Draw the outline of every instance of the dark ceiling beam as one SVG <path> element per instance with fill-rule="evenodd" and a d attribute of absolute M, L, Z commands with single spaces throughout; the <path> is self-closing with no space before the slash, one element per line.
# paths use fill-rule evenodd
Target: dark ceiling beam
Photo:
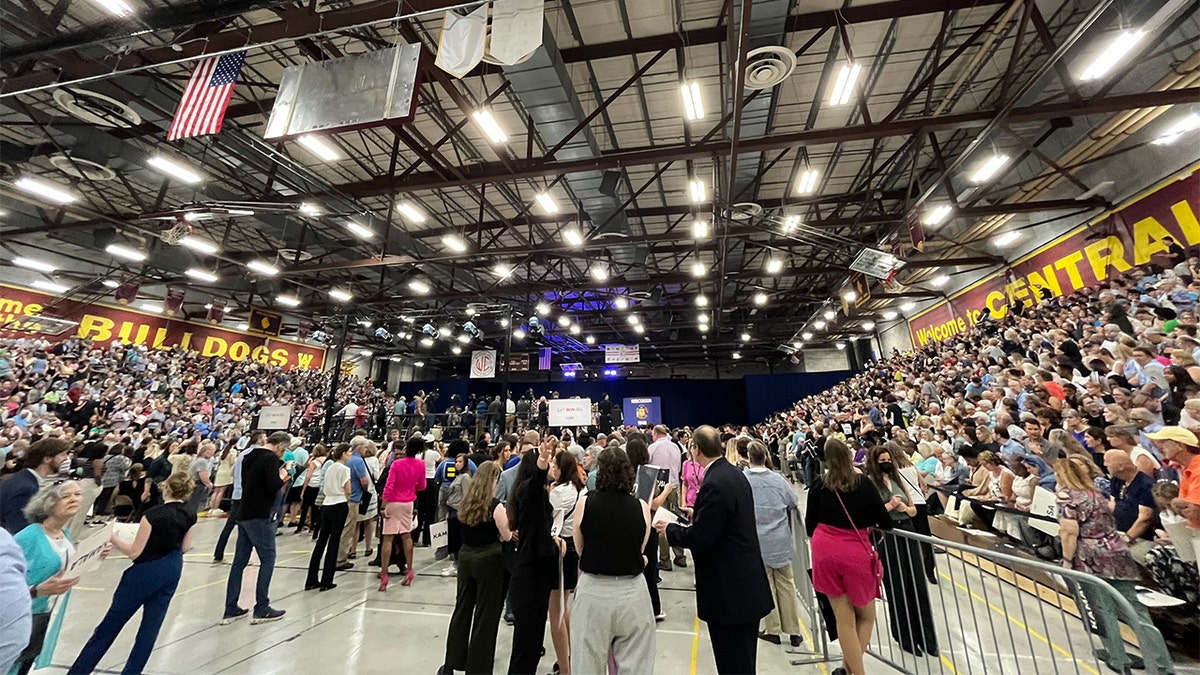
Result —
<path fill-rule="evenodd" d="M 410 175 L 402 182 L 383 177 L 337 186 L 338 192 L 361 198 L 403 192 L 544 177 L 575 172 L 622 168 L 727 155 L 730 151 L 730 141 L 711 141 L 704 143 L 669 145 L 607 152 L 599 157 L 570 161 L 518 160 L 511 162 L 512 170 L 498 163 L 480 164 L 463 170 L 465 179 L 448 181 L 436 173 L 424 172 Z M 956 114 L 918 117 L 868 125 L 856 125 L 767 136 L 740 140 L 739 152 L 761 152 L 797 146 L 814 146 L 910 135 L 923 132 L 961 130 L 986 127 L 998 114 L 998 110 L 983 110 Z M 1200 86 L 1161 91 L 1143 92 L 1086 100 L 1037 105 L 1014 109 L 1006 118 L 1009 124 L 1043 122 L 1062 117 L 1078 117 L 1174 105 L 1190 105 L 1200 98 Z"/>

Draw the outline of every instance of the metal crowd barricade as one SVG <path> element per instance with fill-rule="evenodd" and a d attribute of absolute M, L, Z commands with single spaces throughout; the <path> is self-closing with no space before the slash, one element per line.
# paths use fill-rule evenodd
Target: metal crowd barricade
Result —
<path fill-rule="evenodd" d="M 1108 583 L 1096 577 L 1051 564 L 900 530 L 894 530 L 873 535 L 893 582 L 885 581 L 885 598 L 876 603 L 876 619 L 867 655 L 900 672 L 916 675 L 939 673 L 970 675 L 1023 673 L 1093 675 L 1111 672 L 1103 659 L 1102 631 L 1121 631 L 1126 652 L 1149 674 L 1168 673 L 1158 665 L 1170 662 L 1170 654 L 1151 653 L 1149 646 L 1162 643 L 1148 638 L 1159 630 L 1151 623 L 1143 622 L 1129 601 Z M 793 563 L 802 619 L 811 628 L 810 653 L 790 663 L 797 665 L 840 660 L 831 654 L 819 598 L 811 586 L 809 545 L 802 526 L 796 526 L 796 557 Z M 936 655 L 916 655 L 910 636 L 915 633 L 927 633 L 936 640 Z M 936 584 L 927 582 L 922 547 L 933 547 Z M 1096 599 L 1107 599 L 1116 610 L 1115 618 L 1092 609 Z M 927 596 L 932 625 L 923 626 L 919 604 Z M 899 634 L 892 627 L 892 613 L 897 614 Z M 911 651 L 904 651 L 897 637 L 903 638 Z M 898 569 L 904 576 L 898 585 L 894 580 Z"/>

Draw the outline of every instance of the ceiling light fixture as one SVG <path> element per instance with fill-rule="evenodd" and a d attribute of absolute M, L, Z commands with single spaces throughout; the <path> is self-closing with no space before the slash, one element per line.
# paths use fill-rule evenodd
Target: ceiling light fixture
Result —
<path fill-rule="evenodd" d="M 471 340 L 471 337 L 465 333 L 457 335 L 457 341 L 463 344 L 469 344 Z"/>
<path fill-rule="evenodd" d="M 353 295 L 346 290 L 334 288 L 329 291 L 329 296 L 334 300 L 340 302 L 348 302 L 353 299 Z"/>
<path fill-rule="evenodd" d="M 255 272 L 268 276 L 274 276 L 279 273 L 279 269 L 275 266 L 261 260 L 252 260 L 246 263 L 247 268 Z"/>
<path fill-rule="evenodd" d="M 633 327 L 634 332 L 640 335 L 645 333 L 645 328 L 643 325 L 639 324 Z"/>
<path fill-rule="evenodd" d="M 844 342 L 836 342 L 835 347 L 839 350 L 844 350 L 846 346 Z"/>
<path fill-rule="evenodd" d="M 112 256 L 135 262 L 141 262 L 146 259 L 146 255 L 140 251 L 118 244 L 109 244 L 105 250 Z"/>
<path fill-rule="evenodd" d="M 629 308 L 629 301 L 624 297 L 619 297 L 614 299 L 613 303 L 616 308 L 623 310 Z"/>
<path fill-rule="evenodd" d="M 805 341 L 811 340 L 813 336 L 813 333 L 809 332 L 806 331 L 801 334 L 802 339 Z"/>
<path fill-rule="evenodd" d="M 495 119 L 489 111 L 485 109 L 481 109 L 472 113 L 472 117 L 493 143 L 498 144 L 502 144 L 507 143 L 508 137 Z"/>
<path fill-rule="evenodd" d="M 836 311 L 831 309 L 826 309 L 823 313 L 824 319 L 831 321 L 835 319 L 837 315 Z"/>
<path fill-rule="evenodd" d="M 697 318 L 698 322 L 703 323 L 709 323 L 709 316 L 705 313 L 700 313 Z"/>
<path fill-rule="evenodd" d="M 132 7 L 123 0 L 94 0 L 97 5 L 104 10 L 114 16 L 121 17 L 134 13 Z"/>
<path fill-rule="evenodd" d="M 853 302 L 857 300 L 858 296 L 857 292 L 852 289 L 846 289 L 841 293 L 841 297 L 848 302 Z"/>
<path fill-rule="evenodd" d="M 277 303 L 290 307 L 298 307 L 302 302 L 296 297 L 292 295 L 281 294 L 274 297 Z"/>
<path fill-rule="evenodd" d="M 71 289 L 64 285 L 49 281 L 40 279 L 38 279 L 33 281 L 31 285 L 35 288 L 56 294 L 65 294 Z"/>
<path fill-rule="evenodd" d="M 297 141 L 316 157 L 325 162 L 333 162 L 339 160 L 340 156 L 331 144 L 327 143 L 322 139 L 313 135 L 302 135 L 297 138 Z"/>
<path fill-rule="evenodd" d="M 186 275 L 192 278 L 209 283 L 213 283 L 218 280 L 218 276 L 209 271 L 197 268 L 190 268 L 185 271 Z"/>
<path fill-rule="evenodd" d="M 203 176 L 190 167 L 170 159 L 161 155 L 154 155 L 147 160 L 147 164 L 161 173 L 187 184 L 194 184 L 202 182 Z"/>
<path fill-rule="evenodd" d="M 822 330 L 827 326 L 827 322 L 823 320 L 817 320 L 813 322 L 814 328 L 818 330 Z"/>
<path fill-rule="evenodd" d="M 843 65 L 835 82 L 830 95 L 829 102 L 830 106 L 836 106 L 843 105 L 849 102 L 853 95 L 855 84 L 861 73 L 861 65 L 854 63 L 848 63 Z"/>
<path fill-rule="evenodd" d="M 59 268 L 48 263 L 38 260 L 28 258 L 21 256 L 17 256 L 12 259 L 12 264 L 22 267 L 45 273 L 53 273 Z"/>
<path fill-rule="evenodd" d="M 1094 80 L 1104 76 L 1141 41 L 1145 34 L 1142 30 L 1131 30 L 1122 32 L 1114 37 L 1104 49 L 1094 58 L 1081 75 L 1080 79 L 1084 81 Z"/>
<path fill-rule="evenodd" d="M 887 310 L 882 313 L 883 319 L 889 321 L 894 320 L 897 316 L 897 312 L 893 310 Z"/>
<path fill-rule="evenodd" d="M 548 214 L 555 214 L 559 212 L 559 207 L 555 199 L 547 192 L 542 192 L 535 195 L 535 200 L 542 209 Z"/>
<path fill-rule="evenodd" d="M 765 267 L 767 274 L 777 274 L 783 270 L 783 261 L 778 258 L 771 258 L 766 262 Z"/>
<path fill-rule="evenodd" d="M 681 83 L 681 94 L 683 101 L 685 116 L 687 120 L 692 121 L 703 119 L 705 115 L 703 104 L 698 83 L 697 81 Z"/>
<path fill-rule="evenodd" d="M 414 223 L 423 223 L 427 220 L 427 216 L 413 204 L 407 201 L 402 201 L 397 206 L 397 210 L 408 220 Z"/>
<path fill-rule="evenodd" d="M 949 282 L 950 276 L 942 274 L 936 277 L 931 280 L 931 285 L 935 287 L 941 287 L 945 285 Z"/>
<path fill-rule="evenodd" d="M 910 301 L 902 304 L 900 307 L 901 310 L 907 312 L 913 310 L 915 307 L 915 303 Z"/>
<path fill-rule="evenodd" d="M 590 345 L 595 344 L 596 340 L 594 336 L 590 335 L 589 335 L 585 337 L 585 342 Z"/>
<path fill-rule="evenodd" d="M 693 277 L 704 277 L 707 272 L 707 268 L 705 264 L 701 262 L 697 261 L 692 264 L 691 269 L 691 273 Z"/>
<path fill-rule="evenodd" d="M 694 178 L 689 181 L 689 193 L 692 203 L 701 203 L 706 201 L 706 191 L 707 189 L 704 181 L 697 178 Z"/>
<path fill-rule="evenodd" d="M 709 328 L 709 324 L 705 323 L 700 323 L 698 326 L 698 330 L 703 333 L 708 332 Z"/>
<path fill-rule="evenodd" d="M 1021 231 L 1011 230 L 997 236 L 993 240 L 993 244 L 999 248 L 1006 248 L 1012 245 L 1022 237 Z"/>
<path fill-rule="evenodd" d="M 497 263 L 493 268 L 493 273 L 502 278 L 507 278 L 512 274 L 513 270 L 511 266 L 505 263 Z"/>
<path fill-rule="evenodd" d="M 971 175 L 970 181 L 974 183 L 979 184 L 986 182 L 995 176 L 1005 164 L 1007 164 L 1010 158 L 1008 155 L 1000 154 L 993 154 Z"/>
<path fill-rule="evenodd" d="M 526 333 L 522 329 L 518 328 L 513 331 L 512 335 L 514 339 L 521 340 L 525 339 Z"/>
<path fill-rule="evenodd" d="M 451 347 L 451 351 L 453 354 L 458 355 L 462 353 L 462 348 L 456 345 Z"/>
<path fill-rule="evenodd" d="M 938 206 L 927 213 L 922 222 L 925 226 L 936 227 L 946 221 L 953 211 L 953 207 L 947 204 L 943 204 Z"/>
<path fill-rule="evenodd" d="M 799 195 L 805 195 L 812 194 L 815 190 L 819 175 L 818 171 L 814 169 L 807 169 L 800 172 L 795 183 L 795 193 Z"/>
<path fill-rule="evenodd" d="M 352 234 L 361 239 L 367 240 L 371 239 L 375 236 L 375 232 L 371 229 L 353 220 L 347 220 L 344 225 Z"/>
<path fill-rule="evenodd" d="M 544 303 L 538 303 L 535 308 L 535 310 L 539 315 L 544 316 L 549 315 L 550 309 L 548 305 Z"/>
<path fill-rule="evenodd" d="M 753 300 L 754 304 L 758 306 L 762 306 L 766 304 L 768 300 L 768 296 L 763 292 L 759 292 L 753 295 Z"/>
<path fill-rule="evenodd" d="M 139 305 L 139 307 L 141 310 L 152 313 L 163 313 L 163 306 L 155 303 L 144 302 Z"/>
<path fill-rule="evenodd" d="M 694 239 L 703 239 L 708 237 L 709 231 L 709 225 L 707 221 L 701 219 L 697 219 L 692 221 L 692 234 Z"/>
<path fill-rule="evenodd" d="M 640 318 L 636 315 L 630 315 L 627 320 L 629 324 L 635 326 L 640 324 Z"/>
<path fill-rule="evenodd" d="M 784 233 L 790 233 L 795 231 L 801 225 L 801 215 L 793 214 L 785 217 L 783 224 L 783 229 Z"/>
<path fill-rule="evenodd" d="M 581 233 L 576 228 L 568 228 L 563 231 L 562 235 L 565 243 L 573 247 L 578 247 L 582 245 L 584 241 Z"/>
<path fill-rule="evenodd" d="M 570 333 L 574 335 L 579 335 L 581 332 L 581 327 L 577 324 L 572 324 L 569 329 Z"/>
<path fill-rule="evenodd" d="M 311 217 L 319 216 L 322 212 L 320 208 L 314 204 L 309 202 L 302 202 L 299 206 L 298 211 L 303 215 Z"/>
<path fill-rule="evenodd" d="M 420 294 L 428 294 L 432 290 L 431 286 L 427 283 L 418 279 L 413 279 L 408 283 L 408 287 L 413 291 Z"/>
<path fill-rule="evenodd" d="M 105 279 L 101 282 L 104 287 L 114 289 L 120 287 L 120 283 L 114 280 L 110 279 Z"/>
<path fill-rule="evenodd" d="M 702 294 L 696 297 L 695 302 L 697 306 L 704 307 L 708 306 L 709 302 L 707 297 Z"/>
<path fill-rule="evenodd" d="M 201 239 L 191 235 L 188 235 L 180 239 L 181 244 L 197 252 L 211 255 L 217 253 L 218 247 L 214 244 L 206 240 Z"/>
<path fill-rule="evenodd" d="M 453 251 L 459 253 L 463 253 L 467 251 L 468 247 L 465 241 L 457 235 L 453 234 L 446 234 L 441 240 L 444 246 Z"/>
<path fill-rule="evenodd" d="M 421 345 L 427 347 L 432 347 L 434 344 L 434 340 L 430 337 L 424 337 L 420 342 Z"/>
<path fill-rule="evenodd" d="M 602 266 L 597 265 L 591 268 L 590 273 L 593 278 L 594 279 L 599 282 L 605 282 L 609 277 L 609 272 Z"/>
<path fill-rule="evenodd" d="M 29 177 L 22 177 L 14 180 L 14 186 L 22 191 L 56 204 L 63 204 L 74 202 L 77 197 L 62 187 L 54 183 L 37 178 Z"/>
<path fill-rule="evenodd" d="M 570 318 L 566 315 L 560 315 L 557 319 L 557 323 L 560 327 L 565 328 L 569 326 L 571 322 Z"/>
<path fill-rule="evenodd" d="M 745 332 L 741 333 L 740 338 L 742 342 L 749 342 L 752 337 L 748 332 Z"/>
<path fill-rule="evenodd" d="M 426 365 L 424 361 L 422 361 L 418 360 L 413 363 L 413 366 L 417 368 L 422 368 Z"/>
<path fill-rule="evenodd" d="M 867 331 L 872 331 L 875 327 L 875 323 L 872 321 L 867 321 L 861 324 L 862 328 Z"/>
<path fill-rule="evenodd" d="M 731 353 L 731 357 L 736 360 L 741 360 L 742 356 L 740 352 L 735 351 Z"/>
<path fill-rule="evenodd" d="M 1154 145 L 1170 145 L 1177 141 L 1180 137 L 1200 127 L 1200 115 L 1193 113 L 1179 120 L 1153 141 Z"/>

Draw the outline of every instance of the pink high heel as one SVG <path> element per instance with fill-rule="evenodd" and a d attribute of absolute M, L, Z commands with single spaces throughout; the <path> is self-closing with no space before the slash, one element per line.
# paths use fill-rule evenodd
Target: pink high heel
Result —
<path fill-rule="evenodd" d="M 415 574 L 414 570 L 409 569 L 405 576 L 404 580 L 401 583 L 401 585 L 406 587 L 411 585 L 412 581 L 414 580 Z"/>
<path fill-rule="evenodd" d="M 379 592 L 386 592 L 389 582 L 389 578 L 388 573 L 384 572 L 380 574 L 380 581 Z"/>

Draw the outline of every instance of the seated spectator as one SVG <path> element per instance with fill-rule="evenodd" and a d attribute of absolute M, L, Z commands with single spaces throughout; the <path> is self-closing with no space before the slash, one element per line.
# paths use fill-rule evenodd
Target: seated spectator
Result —
<path fill-rule="evenodd" d="M 1104 465 L 1111 476 L 1109 506 L 1112 511 L 1117 530 L 1129 545 L 1135 561 L 1144 564 L 1145 555 L 1152 547 L 1156 521 L 1155 504 L 1151 494 L 1154 482 L 1135 466 L 1128 451 L 1113 449 L 1104 454 Z"/>

